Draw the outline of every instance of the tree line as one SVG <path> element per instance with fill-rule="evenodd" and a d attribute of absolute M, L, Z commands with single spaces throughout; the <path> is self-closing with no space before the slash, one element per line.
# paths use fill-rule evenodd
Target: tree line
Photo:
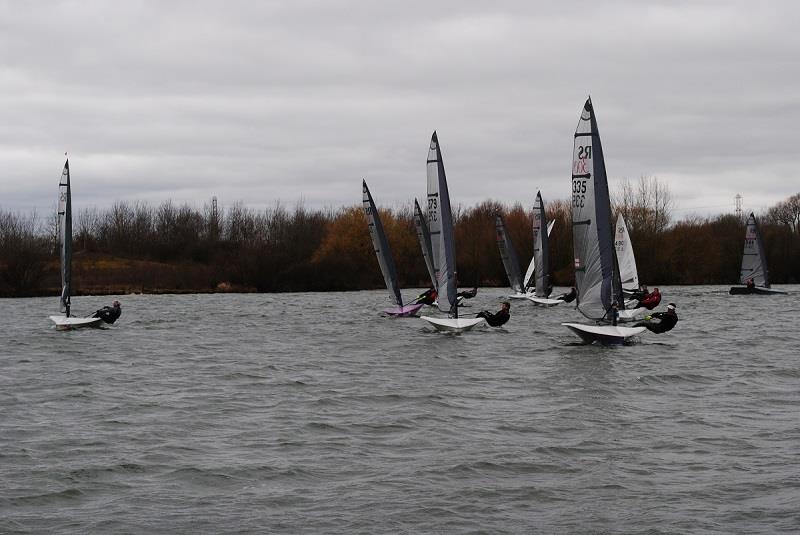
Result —
<path fill-rule="evenodd" d="M 380 288 L 383 284 L 361 205 L 317 211 L 298 205 L 291 209 L 279 204 L 265 210 L 255 210 L 238 203 L 222 211 L 209 204 L 199 208 L 166 201 L 156 206 L 139 202 L 119 202 L 106 209 L 90 208 L 76 211 L 73 220 L 73 285 L 78 293 L 102 293 L 190 291 L 324 291 Z M 641 281 L 651 284 L 727 284 L 737 282 L 744 238 L 744 218 L 729 214 L 672 220 L 673 202 L 666 184 L 647 176 L 637 182 L 623 181 L 613 199 L 614 216 L 624 214 L 635 251 Z M 472 207 L 456 207 L 454 214 L 458 273 L 461 286 L 507 286 L 507 281 L 495 241 L 495 216 L 501 214 L 523 264 L 532 256 L 532 207 L 489 200 Z M 56 219 L 0 210 L 0 297 L 57 294 L 60 283 Z M 800 281 L 800 192 L 758 214 L 773 283 L 794 283 Z M 428 287 L 430 283 L 414 228 L 412 206 L 379 210 L 403 287 Z M 545 201 L 548 220 L 556 220 L 551 239 L 551 269 L 555 285 L 569 286 L 574 284 L 570 200 Z"/>

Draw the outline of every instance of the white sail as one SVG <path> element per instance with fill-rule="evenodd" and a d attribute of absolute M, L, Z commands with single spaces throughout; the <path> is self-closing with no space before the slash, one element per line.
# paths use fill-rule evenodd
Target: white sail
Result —
<path fill-rule="evenodd" d="M 621 308 L 623 304 L 621 285 L 614 247 L 614 237 L 612 231 L 610 201 L 602 147 L 591 101 L 587 98 L 575 133 L 572 169 L 572 218 L 575 276 L 578 295 L 577 301 L 580 312 L 589 319 L 600 320 L 607 319 L 612 303 L 616 302 Z"/>
<path fill-rule="evenodd" d="M 748 218 L 746 225 L 746 230 L 744 247 L 740 275 L 740 284 L 746 284 L 748 279 L 752 278 L 755 286 L 769 288 L 770 286 L 768 269 L 763 244 L 755 216 L 752 212 Z"/>
<path fill-rule="evenodd" d="M 496 219 L 496 240 L 500 254 L 509 282 L 510 286 L 516 293 L 524 293 L 523 283 L 517 255 L 513 242 L 505 227 L 504 222 L 501 216 L 497 214 Z"/>
<path fill-rule="evenodd" d="M 438 292 L 438 306 L 441 311 L 446 312 L 457 318 L 457 288 L 455 258 L 455 242 L 449 194 L 442 157 L 436 132 L 432 136 L 427 159 L 428 221 L 431 239 L 433 260 Z"/>
<path fill-rule="evenodd" d="M 415 198 L 414 203 L 415 210 L 414 217 L 415 227 L 418 239 L 423 253 L 423 257 L 431 280 L 432 287 L 436 288 L 437 283 L 433 261 L 433 256 L 430 232 L 427 223 L 417 200 Z"/>
<path fill-rule="evenodd" d="M 524 287 L 529 288 L 535 284 L 533 277 L 535 273 L 535 268 L 536 260 L 535 255 L 533 255 L 530 262 L 525 274 L 524 279 Z M 548 224 L 547 229 L 548 238 L 551 234 L 555 223 L 555 220 L 551 220 Z"/>
<path fill-rule="evenodd" d="M 536 296 L 543 298 L 548 297 L 550 292 L 549 253 L 549 244 L 548 233 L 544 232 L 545 228 L 545 213 L 543 201 L 539 191 L 537 195 L 533 213 L 533 244 L 534 242 L 533 256 L 536 262 L 535 270 L 536 290 Z"/>
<path fill-rule="evenodd" d="M 624 289 L 629 290 L 638 290 L 639 286 L 639 279 L 633 247 L 624 218 L 620 212 L 617 219 L 615 235 L 615 247 L 619 266 L 621 283 Z"/>
<path fill-rule="evenodd" d="M 365 181 L 362 182 L 363 201 L 363 205 L 373 245 L 386 286 L 389 291 L 392 302 L 401 308 L 403 304 L 396 269 L 392 254 L 375 204 L 367 185 Z"/>
<path fill-rule="evenodd" d="M 67 159 L 64 166 L 59 184 L 58 219 L 60 250 L 62 288 L 60 300 L 60 311 L 68 317 L 70 316 L 71 294 L 71 268 L 72 246 L 72 215 L 69 164 Z"/>

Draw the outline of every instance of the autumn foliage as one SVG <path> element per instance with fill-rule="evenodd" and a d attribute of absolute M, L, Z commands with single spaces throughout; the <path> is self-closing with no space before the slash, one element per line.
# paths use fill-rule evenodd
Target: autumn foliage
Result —
<path fill-rule="evenodd" d="M 259 212 L 237 204 L 219 212 L 166 202 L 156 207 L 145 204 L 120 202 L 107 209 L 78 211 L 74 223 L 74 287 L 81 293 L 253 291 L 319 291 L 381 288 L 383 283 L 360 204 L 335 210 L 309 210 L 301 205 L 289 210 L 280 205 Z M 744 221 L 732 215 L 670 221 L 669 206 L 643 205 L 633 194 L 614 202 L 614 214 L 625 213 L 642 281 L 651 284 L 728 284 L 737 282 L 743 244 Z M 501 213 L 524 270 L 532 255 L 532 207 L 489 200 L 472 207 L 454 206 L 458 276 L 461 287 L 508 285 L 495 241 L 495 216 Z M 58 256 L 53 225 L 32 217 L 0 211 L 0 296 L 56 295 L 59 287 Z M 772 283 L 794 283 L 800 280 L 800 193 L 760 214 L 760 227 L 764 238 Z M 379 210 L 403 287 L 427 287 L 430 283 L 414 228 L 411 207 Z M 570 200 L 547 201 L 547 219 L 556 221 L 550 240 L 553 284 L 573 285 L 573 263 Z"/>

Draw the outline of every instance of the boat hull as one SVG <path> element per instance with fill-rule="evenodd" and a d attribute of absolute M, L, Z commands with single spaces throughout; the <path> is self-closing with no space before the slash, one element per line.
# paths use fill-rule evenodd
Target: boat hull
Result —
<path fill-rule="evenodd" d="M 56 330 L 72 330 L 81 328 L 100 327 L 104 321 L 100 318 L 87 318 L 77 317 L 55 316 L 50 316 L 50 318 L 55 324 Z"/>
<path fill-rule="evenodd" d="M 584 343 L 588 344 L 597 343 L 603 345 L 624 345 L 630 338 L 638 335 L 645 331 L 645 327 L 625 327 L 605 325 L 589 325 L 573 323 L 561 323 L 580 338 Z"/>
<path fill-rule="evenodd" d="M 564 302 L 563 300 L 557 299 L 544 298 L 533 296 L 529 296 L 528 299 L 532 302 L 538 306 L 549 307 L 558 305 Z"/>
<path fill-rule="evenodd" d="M 785 291 L 769 288 L 762 287 L 748 288 L 745 286 L 734 286 L 730 288 L 729 293 L 731 295 L 786 295 Z"/>
<path fill-rule="evenodd" d="M 479 325 L 486 325 L 484 318 L 438 318 L 426 316 L 421 316 L 420 318 L 433 326 L 436 330 L 440 331 L 458 333 L 468 331 Z"/>
<path fill-rule="evenodd" d="M 411 304 L 400 307 L 396 307 L 384 309 L 384 313 L 389 316 L 394 317 L 415 317 L 418 312 L 425 305 L 421 304 Z"/>

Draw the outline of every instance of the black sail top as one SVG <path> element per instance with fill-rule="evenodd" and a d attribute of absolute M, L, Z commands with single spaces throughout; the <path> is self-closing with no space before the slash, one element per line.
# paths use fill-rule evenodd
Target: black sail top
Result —
<path fill-rule="evenodd" d="M 362 181 L 363 205 L 375 253 L 388 290 L 389 290 L 392 301 L 397 305 L 401 307 L 403 306 L 395 264 L 389 246 L 377 209 L 367 185 L 365 181 Z"/>

